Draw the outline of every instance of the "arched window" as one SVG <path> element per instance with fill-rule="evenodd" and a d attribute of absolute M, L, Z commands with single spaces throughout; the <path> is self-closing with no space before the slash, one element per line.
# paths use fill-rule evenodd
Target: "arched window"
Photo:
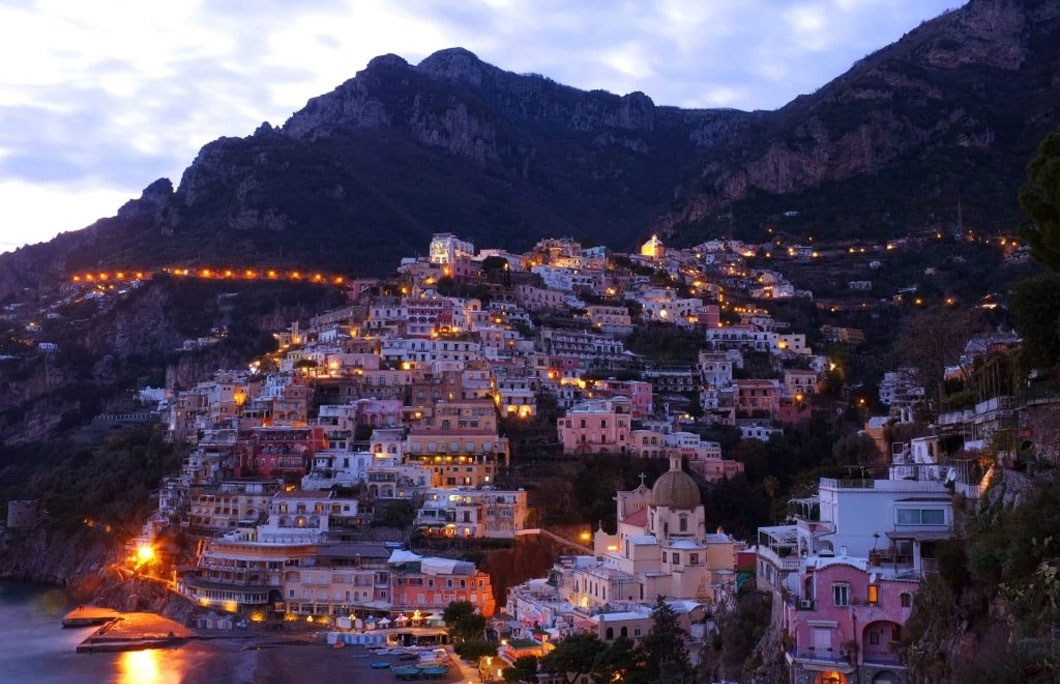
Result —
<path fill-rule="evenodd" d="M 620 635 L 623 639 L 628 637 L 628 629 L 626 626 L 622 626 L 620 630 Z"/>
<path fill-rule="evenodd" d="M 614 633 L 613 628 L 609 627 L 606 630 L 606 635 L 605 639 L 609 641 L 614 639 Z"/>
<path fill-rule="evenodd" d="M 679 519 L 679 532 L 686 532 L 688 525 L 688 520 L 686 515 L 681 515 Z"/>

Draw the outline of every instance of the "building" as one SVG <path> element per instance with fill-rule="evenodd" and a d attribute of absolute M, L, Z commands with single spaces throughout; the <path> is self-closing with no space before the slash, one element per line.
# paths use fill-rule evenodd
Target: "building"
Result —
<path fill-rule="evenodd" d="M 469 601 L 484 617 L 491 617 L 495 611 L 495 602 L 489 575 L 477 569 L 473 563 L 444 558 L 426 557 L 404 550 L 394 550 L 387 562 L 392 588 L 390 610 L 410 614 L 418 610 L 425 613 L 443 611 L 446 606 L 455 601 Z"/>
<path fill-rule="evenodd" d="M 734 381 L 735 391 L 735 407 L 738 416 L 773 418 L 777 416 L 779 411 L 779 404 L 782 394 L 780 385 L 776 380 L 766 379 L 738 379 Z"/>
<path fill-rule="evenodd" d="M 641 246 L 640 255 L 649 259 L 660 260 L 665 256 L 666 251 L 662 242 L 657 235 L 653 235 L 650 239 Z"/>
<path fill-rule="evenodd" d="M 557 424 L 558 437 L 564 453 L 626 453 L 629 449 L 631 418 L 631 401 L 624 397 L 616 397 L 612 399 L 589 400 L 574 406 L 565 417 L 558 419 Z"/>
<path fill-rule="evenodd" d="M 707 530 L 699 489 L 692 478 L 682 471 L 680 456 L 671 456 L 669 470 L 657 479 L 650 490 L 643 483 L 635 490 L 616 493 L 618 527 L 613 535 L 597 529 L 593 541 L 595 553 L 603 560 L 571 571 L 569 601 L 583 607 L 640 603 L 653 603 L 656 597 L 690 599 L 705 603 L 721 601 L 734 587 L 735 556 L 738 546 L 731 536 Z"/>
<path fill-rule="evenodd" d="M 953 471 L 937 463 L 911 464 L 903 463 L 889 467 L 887 479 L 821 479 L 816 496 L 791 501 L 794 524 L 758 528 L 757 578 L 760 589 L 774 592 L 773 624 L 784 632 L 789 646 L 786 656 L 795 683 L 812 684 L 825 681 L 847 683 L 908 682 L 907 672 L 893 647 L 900 639 L 922 577 L 938 571 L 936 545 L 952 536 L 953 506 L 948 480 L 970 495 L 979 492 L 981 483 L 968 481 L 969 471 Z"/>
<path fill-rule="evenodd" d="M 477 489 L 459 487 L 455 488 L 434 488 L 426 491 L 415 521 L 416 530 L 426 535 L 468 538 L 513 538 L 518 531 L 523 529 L 528 512 L 526 492 L 522 490 L 499 490 L 488 487 Z"/>
<path fill-rule="evenodd" d="M 265 427 L 255 428 L 239 435 L 235 450 L 235 473 L 237 477 L 251 473 L 265 478 L 286 475 L 301 477 L 308 472 L 316 453 L 328 447 L 323 427 Z"/>
<path fill-rule="evenodd" d="M 429 247 L 429 259 L 431 264 L 448 265 L 454 264 L 460 259 L 469 259 L 474 256 L 475 248 L 472 242 L 463 240 L 449 233 L 439 233 L 433 235 Z"/>

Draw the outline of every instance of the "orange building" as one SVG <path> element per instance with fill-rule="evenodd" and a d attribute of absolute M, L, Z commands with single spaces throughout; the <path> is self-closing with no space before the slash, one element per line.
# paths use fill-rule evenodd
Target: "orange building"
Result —
<path fill-rule="evenodd" d="M 440 613 L 453 601 L 468 601 L 485 617 L 493 616 L 496 606 L 489 575 L 477 569 L 474 563 L 443 558 L 426 557 L 404 550 L 395 550 L 388 561 L 391 583 L 391 611 L 409 614 L 415 611 Z"/>

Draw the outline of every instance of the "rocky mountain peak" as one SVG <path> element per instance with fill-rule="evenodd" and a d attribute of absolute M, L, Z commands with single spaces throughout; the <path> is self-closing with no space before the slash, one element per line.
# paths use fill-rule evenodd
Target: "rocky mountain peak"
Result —
<path fill-rule="evenodd" d="M 489 70 L 498 71 L 495 67 L 485 64 L 473 52 L 461 47 L 455 47 L 437 51 L 421 61 L 415 68 L 419 72 L 433 77 L 456 82 L 467 82 L 477 87 L 482 85 L 484 76 Z"/>
<path fill-rule="evenodd" d="M 373 58 L 369 62 L 365 70 L 370 72 L 383 70 L 396 69 L 406 69 L 410 67 L 407 61 L 398 55 L 392 53 L 388 53 Z"/>

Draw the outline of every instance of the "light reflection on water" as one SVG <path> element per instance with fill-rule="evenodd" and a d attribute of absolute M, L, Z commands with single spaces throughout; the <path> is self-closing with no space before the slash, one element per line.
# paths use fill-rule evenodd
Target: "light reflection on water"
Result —
<path fill-rule="evenodd" d="M 120 656 L 118 662 L 121 684 L 161 684 L 161 678 L 157 650 L 151 649 L 149 650 L 131 651 L 123 652 Z"/>
<path fill-rule="evenodd" d="M 76 654 L 76 646 L 94 631 L 95 627 L 63 629 L 60 624 L 61 616 L 73 606 L 61 590 L 37 587 L 30 585 L 0 582 L 0 682 L 31 682 L 35 684 L 171 684 L 196 681 L 193 671 L 209 657 L 205 649 L 185 646 L 178 649 L 156 649 L 115 653 Z"/>

